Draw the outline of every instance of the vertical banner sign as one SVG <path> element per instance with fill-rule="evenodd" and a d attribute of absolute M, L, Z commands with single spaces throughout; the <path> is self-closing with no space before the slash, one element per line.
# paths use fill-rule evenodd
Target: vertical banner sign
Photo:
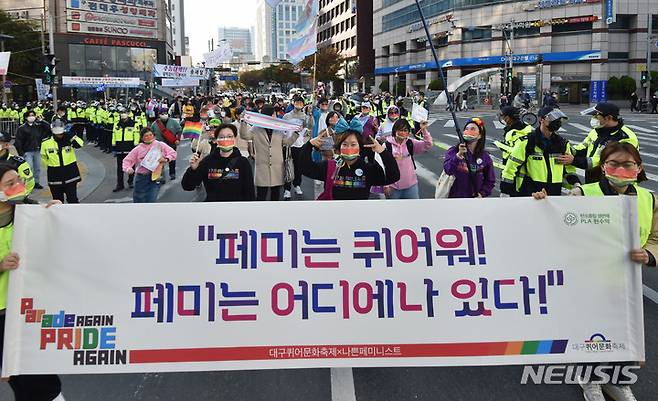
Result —
<path fill-rule="evenodd" d="M 35 83 L 38 100 L 41 101 L 47 100 L 48 96 L 50 93 L 50 86 L 48 85 L 43 84 L 43 83 L 42 79 L 38 78 L 36 80 L 35 78 Z"/>
<path fill-rule="evenodd" d="M 615 22 L 616 18 L 615 19 L 614 6 L 614 0 L 605 0 L 605 20 L 607 25 L 609 25 Z"/>
<path fill-rule="evenodd" d="M 7 75 L 8 68 L 9 62 L 10 60 L 11 52 L 0 52 L 0 75 Z"/>
<path fill-rule="evenodd" d="M 601 80 L 600 83 L 600 102 L 607 102 L 608 98 L 607 97 L 607 80 Z"/>
<path fill-rule="evenodd" d="M 59 373 L 66 374 L 340 367 L 449 366 L 645 361 L 641 267 L 630 260 L 629 250 L 640 246 L 634 197 L 557 197 L 542 201 L 524 199 L 408 200 L 404 219 L 381 219 L 399 214 L 399 203 L 350 201 L 278 203 L 247 202 L 227 206 L 241 213 L 217 214 L 216 204 L 61 205 L 47 209 L 32 205 L 17 206 L 12 249 L 21 256 L 21 266 L 10 274 L 2 375 Z M 319 207 L 325 216 L 350 215 L 336 224 L 318 216 Z M 161 246 L 164 232 L 175 246 Z M 82 250 L 71 258 L 70 244 Z M 135 235 L 116 236 L 129 231 Z"/>
<path fill-rule="evenodd" d="M 297 24 L 295 27 L 296 35 L 288 44 L 288 53 L 290 60 L 293 64 L 297 64 L 302 61 L 305 57 L 315 53 L 317 50 L 317 16 L 319 12 L 319 5 L 318 0 L 306 0 Z"/>
<path fill-rule="evenodd" d="M 590 103 L 598 103 L 600 98 L 600 89 L 599 82 L 601 81 L 595 80 L 590 82 Z"/>

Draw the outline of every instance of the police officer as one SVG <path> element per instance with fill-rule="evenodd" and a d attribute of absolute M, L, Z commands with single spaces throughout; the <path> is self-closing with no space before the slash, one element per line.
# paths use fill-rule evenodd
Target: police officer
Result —
<path fill-rule="evenodd" d="M 502 152 L 502 156 L 503 164 L 505 164 L 516 143 L 520 138 L 525 137 L 533 131 L 533 127 L 521 121 L 520 116 L 520 109 L 512 106 L 504 106 L 500 112 L 500 121 L 505 124 L 504 133 L 505 131 L 504 142 L 496 141 L 494 143 Z"/>
<path fill-rule="evenodd" d="M 629 128 L 625 126 L 620 114 L 619 107 L 611 103 L 598 103 L 595 107 L 585 110 L 581 114 L 591 116 L 590 125 L 592 129 L 584 140 L 579 144 L 573 147 L 574 155 L 573 166 L 587 170 L 585 177 L 586 183 L 594 182 L 593 171 L 599 164 L 600 155 L 607 143 L 613 141 L 630 143 L 639 150 L 639 143 L 636 134 Z"/>
<path fill-rule="evenodd" d="M 517 141 L 508 159 L 502 174 L 502 178 L 500 186 L 501 196 L 530 196 L 535 192 L 540 192 L 544 189 L 548 195 L 561 195 L 562 184 L 565 179 L 571 184 L 576 183 L 575 169 L 566 166 L 568 160 L 572 160 L 571 149 L 568 141 L 556 133 L 567 116 L 558 109 L 553 109 L 546 107 L 541 109 L 538 113 L 540 124 L 533 132 Z"/>
<path fill-rule="evenodd" d="M 65 127 L 62 121 L 56 120 L 51 125 L 51 130 L 53 135 L 44 140 L 41 145 L 41 157 L 44 163 L 47 167 L 47 172 L 48 182 L 53 198 L 64 203 L 65 199 L 69 204 L 79 203 L 77 192 L 77 183 L 81 181 L 81 178 L 74 149 L 81 148 L 84 144 L 83 140 L 72 132 L 65 133 Z"/>
<path fill-rule="evenodd" d="M 32 192 L 35 187 L 35 180 L 30 166 L 24 158 L 19 156 L 10 154 L 10 145 L 11 137 L 9 133 L 0 131 L 0 163 L 6 163 L 12 166 L 13 169 L 16 170 L 21 178 L 25 183 L 26 191 L 28 195 Z"/>
<path fill-rule="evenodd" d="M 128 112 L 124 107 L 119 108 L 119 119 L 114 125 L 112 135 L 112 146 L 116 158 L 117 172 L 117 183 L 112 192 L 117 192 L 124 189 L 124 174 L 122 166 L 125 156 L 140 143 L 140 138 L 138 125 L 130 116 Z M 128 180 L 129 187 L 133 188 L 134 175 L 129 175 Z"/>

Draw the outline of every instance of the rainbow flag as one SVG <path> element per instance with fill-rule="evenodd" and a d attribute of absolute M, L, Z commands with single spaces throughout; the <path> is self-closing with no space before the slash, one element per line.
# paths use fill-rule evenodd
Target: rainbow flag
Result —
<path fill-rule="evenodd" d="M 202 122 L 189 122 L 189 121 L 185 123 L 182 133 L 183 138 L 188 139 L 195 139 L 199 138 L 203 130 L 203 126 Z"/>

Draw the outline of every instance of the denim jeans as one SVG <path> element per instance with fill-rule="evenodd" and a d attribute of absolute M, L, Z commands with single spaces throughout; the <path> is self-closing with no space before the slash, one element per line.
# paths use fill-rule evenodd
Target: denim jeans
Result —
<path fill-rule="evenodd" d="M 390 199 L 419 199 L 418 184 L 416 184 L 411 187 L 402 190 L 394 189 L 389 198 Z"/>
<path fill-rule="evenodd" d="M 157 202 L 158 193 L 160 188 L 160 183 L 152 181 L 150 174 L 146 175 L 140 174 L 136 174 L 134 183 L 133 200 L 134 203 L 153 203 Z"/>
<path fill-rule="evenodd" d="M 25 153 L 23 157 L 24 157 L 27 162 L 32 170 L 35 182 L 35 183 L 39 183 L 40 174 L 41 160 L 40 151 L 30 151 Z"/>

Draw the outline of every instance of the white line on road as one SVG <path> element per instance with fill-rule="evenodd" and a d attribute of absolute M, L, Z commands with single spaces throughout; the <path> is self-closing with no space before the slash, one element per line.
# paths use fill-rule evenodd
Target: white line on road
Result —
<path fill-rule="evenodd" d="M 578 123 L 573 123 L 569 122 L 568 124 L 580 130 L 582 130 L 585 135 L 591 131 L 591 128 Z"/>
<path fill-rule="evenodd" d="M 641 132 L 649 133 L 653 134 L 658 133 L 657 131 L 649 129 L 634 125 L 624 124 L 628 127 Z"/>
<path fill-rule="evenodd" d="M 643 293 L 645 297 L 646 297 L 655 303 L 658 304 L 658 292 L 657 292 L 651 288 L 646 285 L 643 285 Z"/>
<path fill-rule="evenodd" d="M 356 401 L 355 389 L 352 368 L 330 368 L 331 378 L 331 401 Z"/>
<path fill-rule="evenodd" d="M 446 124 L 445 122 L 444 127 L 448 128 L 453 127 L 455 127 L 455 123 L 453 119 L 446 121 Z"/>
<path fill-rule="evenodd" d="M 431 185 L 434 186 L 439 178 L 440 177 L 417 161 L 416 162 L 416 172 L 417 176 L 425 181 Z"/>
<path fill-rule="evenodd" d="M 505 128 L 505 124 L 503 124 L 499 121 L 495 119 L 494 118 L 493 123 L 496 129 L 501 129 Z"/>

